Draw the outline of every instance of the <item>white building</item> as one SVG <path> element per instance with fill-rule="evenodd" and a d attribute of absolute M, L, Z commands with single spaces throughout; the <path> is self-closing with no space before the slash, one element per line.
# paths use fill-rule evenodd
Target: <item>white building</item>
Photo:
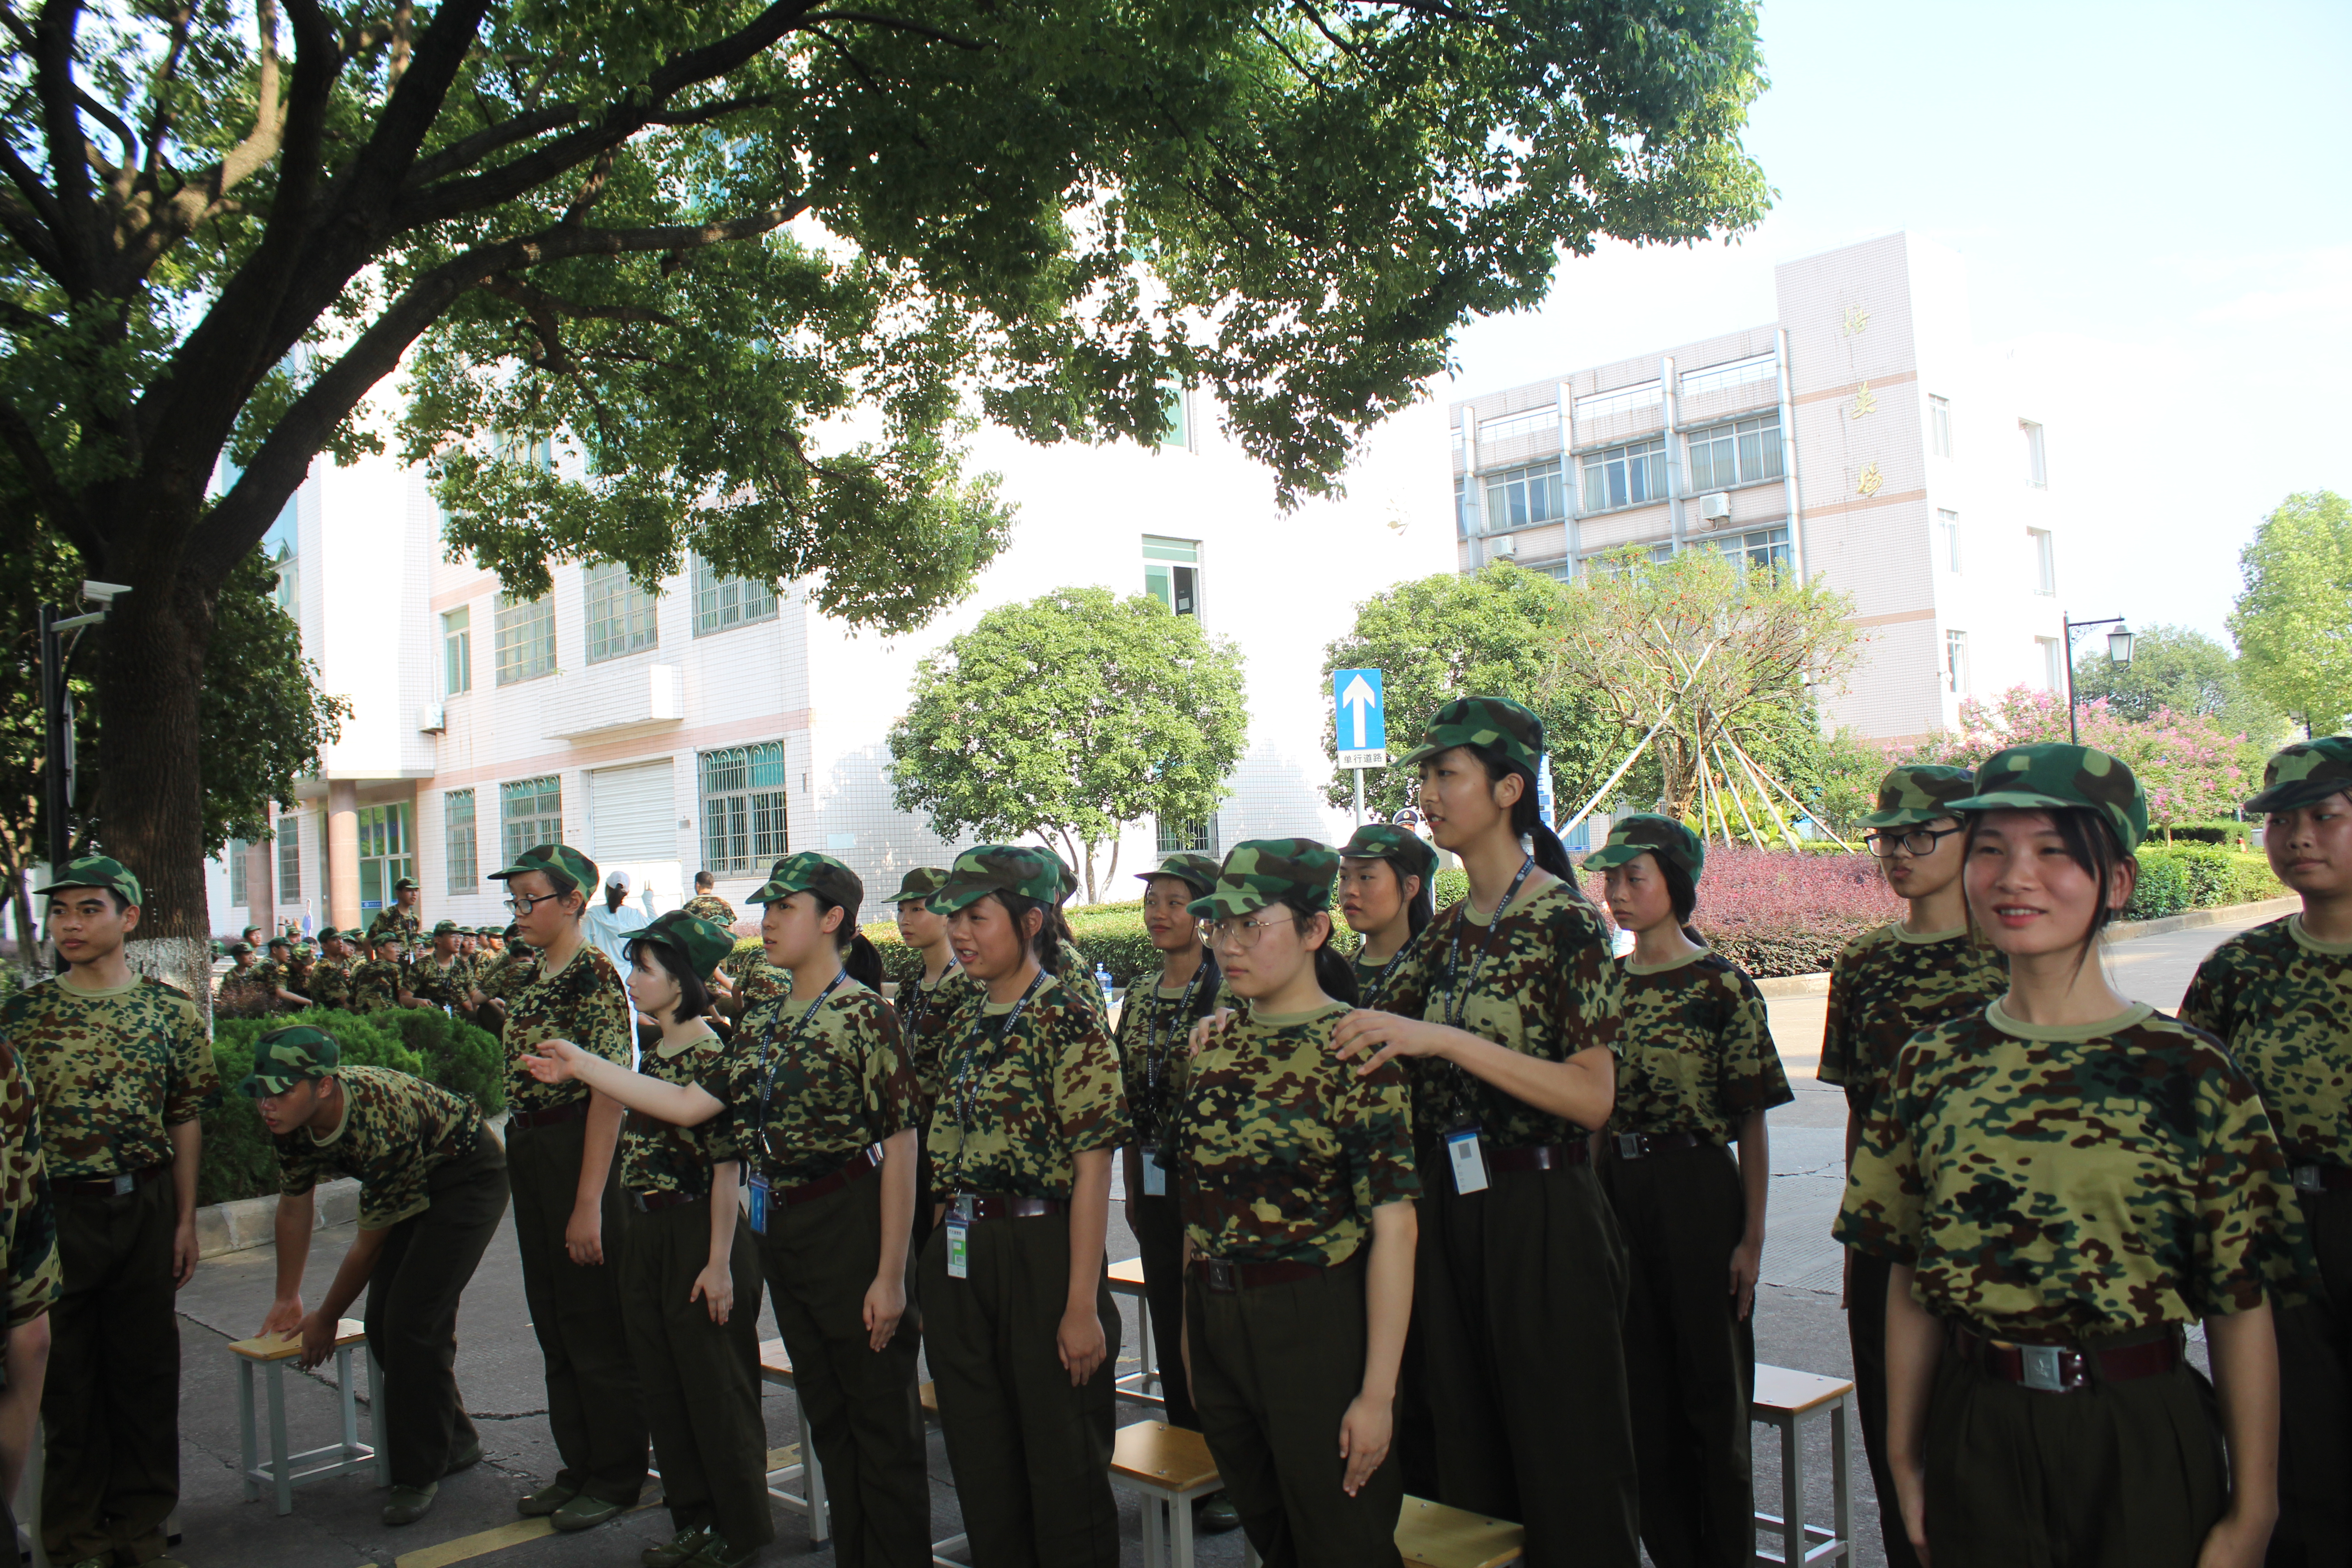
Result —
<path fill-rule="evenodd" d="M 1661 558 L 1679 548 L 1716 548 L 1751 563 L 1791 566 L 1854 598 L 1854 619 L 1870 639 L 1849 687 L 1826 698 L 1825 721 L 1877 738 L 1911 737 L 1956 727 L 1960 701 L 2022 684 L 2057 689 L 2064 680 L 2061 574 L 2063 530 L 2051 497 L 2048 440 L 2035 392 L 2016 383 L 2009 359 L 1971 342 L 1964 266 L 1951 251 L 1898 233 L 1778 267 L 1778 320 L 1747 330 L 1455 402 L 1450 412 L 1459 567 L 1466 572 L 1497 557 L 1570 578 L 1601 552 L 1636 545 Z"/>
<path fill-rule="evenodd" d="M 355 711 L 272 844 L 231 853 L 211 868 L 211 926 L 217 931 L 283 919 L 350 926 L 380 907 L 398 876 L 416 877 L 426 918 L 502 924 L 502 885 L 483 879 L 516 851 L 560 834 L 606 868 L 630 868 L 657 910 L 677 905 L 702 868 L 737 904 L 788 847 L 835 854 L 866 879 L 871 908 L 910 866 L 945 863 L 956 849 L 892 806 L 884 736 L 905 707 L 916 661 L 992 607 L 1076 584 L 1156 593 L 1244 651 L 1251 720 L 1246 752 L 1213 824 L 1132 824 L 1105 898 L 1127 898 L 1163 842 L 1218 849 L 1244 837 L 1345 835 L 1348 818 L 1325 807 L 1323 647 L 1349 626 L 1355 604 L 1388 584 L 1451 567 L 1436 403 L 1406 413 L 1370 443 L 1344 499 L 1278 511 L 1270 478 L 1224 438 L 1204 400 L 1187 398 L 1181 431 L 1162 447 L 1034 447 L 992 430 L 978 438 L 973 468 L 999 472 L 1019 512 L 1011 545 L 981 576 L 975 595 L 913 636 L 858 635 L 812 608 L 803 590 L 713 580 L 698 562 L 649 597 L 613 566 L 559 566 L 546 598 L 509 605 L 489 573 L 445 559 L 424 474 L 382 458 L 339 469 L 321 458 L 281 527 L 293 605 L 325 689 L 349 697 Z"/>

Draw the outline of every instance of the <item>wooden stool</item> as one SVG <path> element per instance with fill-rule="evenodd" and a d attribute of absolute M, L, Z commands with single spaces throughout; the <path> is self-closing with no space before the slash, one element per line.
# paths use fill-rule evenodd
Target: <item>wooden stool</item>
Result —
<path fill-rule="evenodd" d="M 1760 1364 L 1756 1368 L 1750 1420 L 1770 1425 L 1779 1430 L 1782 1475 L 1782 1512 L 1778 1516 L 1758 1511 L 1756 1524 L 1778 1534 L 1781 1543 L 1778 1553 L 1757 1548 L 1758 1561 L 1792 1564 L 1840 1560 L 1851 1565 L 1848 1415 L 1854 1390 L 1853 1382 Z M 1832 1465 L 1832 1526 L 1827 1530 L 1805 1523 L 1801 1438 L 1804 1421 L 1824 1414 L 1829 1420 Z"/>
<path fill-rule="evenodd" d="M 1165 1408 L 1164 1392 L 1153 1392 L 1159 1385 L 1153 1331 L 1140 1257 L 1113 1262 L 1108 1270 L 1109 1288 L 1114 1296 L 1131 1296 L 1139 1304 L 1139 1371 L 1115 1379 L 1115 1387 L 1119 1396 L 1151 1406 Z"/>
<path fill-rule="evenodd" d="M 1192 1500 L 1218 1489 L 1222 1483 L 1213 1459 L 1201 1434 L 1147 1420 L 1118 1430 L 1109 1472 L 1112 1482 L 1138 1491 L 1142 1496 L 1142 1529 L 1145 1568 L 1193 1568 Z"/>
<path fill-rule="evenodd" d="M 1412 1568 L 1496 1568 L 1520 1561 L 1524 1549 L 1524 1527 L 1517 1523 L 1481 1515 L 1408 1495 L 1403 1500 L 1395 1538 L 1402 1558 Z"/>
<path fill-rule="evenodd" d="M 808 1518 L 811 1543 L 819 1544 L 829 1539 L 829 1521 L 823 1472 L 817 1459 L 812 1435 L 803 1412 L 801 1440 L 796 1450 L 789 1447 L 773 1451 L 767 1481 L 771 1498 Z M 771 1340 L 761 1344 L 761 1380 L 763 1385 L 780 1388 L 793 1394 L 798 1411 L 795 1379 L 787 1351 L 781 1340 Z M 802 1483 L 799 1490 L 787 1489 L 793 1481 Z"/>
<path fill-rule="evenodd" d="M 360 1442 L 352 1352 L 365 1341 L 362 1323 L 341 1318 L 333 1342 L 341 1419 L 341 1442 L 299 1453 L 289 1453 L 284 1399 L 283 1372 L 300 1352 L 299 1336 L 256 1338 L 232 1342 L 227 1349 L 237 1357 L 243 1482 L 247 1500 L 257 1499 L 266 1481 L 273 1487 L 277 1514 L 290 1514 L 294 1484 L 361 1471 L 373 1463 L 379 1485 L 390 1485 L 388 1456 L 379 1453 L 383 1421 L 375 1404 L 383 1378 L 372 1355 L 367 1358 L 370 1379 L 371 1434 L 376 1444 Z M 257 1365 L 266 1372 L 270 1435 L 269 1458 L 265 1463 L 258 1458 L 253 1373 Z"/>

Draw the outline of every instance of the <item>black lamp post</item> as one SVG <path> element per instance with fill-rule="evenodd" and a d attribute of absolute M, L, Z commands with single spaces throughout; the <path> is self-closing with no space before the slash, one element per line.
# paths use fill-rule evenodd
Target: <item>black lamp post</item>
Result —
<path fill-rule="evenodd" d="M 2099 626 L 2110 626 L 2116 628 L 2108 634 L 2108 658 L 2111 664 L 2120 667 L 2131 664 L 2136 636 L 2121 616 L 2077 622 L 2062 616 L 2065 630 L 2066 647 L 2066 690 L 2069 710 L 2070 742 L 2080 743 L 2074 695 L 2073 647 L 2077 631 Z"/>

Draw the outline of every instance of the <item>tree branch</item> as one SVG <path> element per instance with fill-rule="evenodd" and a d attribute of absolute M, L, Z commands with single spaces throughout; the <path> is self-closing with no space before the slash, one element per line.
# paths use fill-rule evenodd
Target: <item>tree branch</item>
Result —
<path fill-rule="evenodd" d="M 0 440 L 16 460 L 29 489 L 47 512 L 51 521 L 89 562 L 103 560 L 106 540 L 90 523 L 72 493 L 62 483 L 32 426 L 8 401 L 0 398 Z"/>
<path fill-rule="evenodd" d="M 566 103 L 521 114 L 464 138 L 414 163 L 403 184 L 415 189 L 464 169 L 501 148 L 529 139 L 578 120 L 584 111 L 579 104 Z"/>
<path fill-rule="evenodd" d="M 977 40 L 943 31 L 911 20 L 866 12 L 836 10 L 810 14 L 801 18 L 803 25 L 809 26 L 830 21 L 860 23 L 913 34 L 970 51 L 981 51 L 989 47 L 985 40 Z"/>
<path fill-rule="evenodd" d="M 65 273 L 58 279 L 70 294 L 85 295 L 93 288 L 99 271 L 98 214 L 89 190 L 84 138 L 77 110 L 77 89 L 73 75 L 74 37 L 80 7 L 78 0 L 47 0 L 35 21 L 32 54 L 50 172 L 49 186 L 58 216 L 53 230 Z"/>

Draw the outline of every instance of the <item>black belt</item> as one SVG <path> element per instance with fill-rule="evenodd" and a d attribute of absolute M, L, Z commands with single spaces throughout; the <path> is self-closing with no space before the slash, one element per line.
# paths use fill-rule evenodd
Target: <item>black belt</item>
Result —
<path fill-rule="evenodd" d="M 562 1106 L 534 1110 L 520 1110 L 509 1114 L 508 1124 L 509 1131 L 527 1130 L 560 1124 L 577 1120 L 584 1120 L 588 1112 L 588 1101 L 583 1099 Z"/>
<path fill-rule="evenodd" d="M 880 1165 L 881 1160 L 871 1146 L 861 1151 L 845 1166 L 829 1175 L 799 1186 L 771 1189 L 787 1205 L 807 1203 L 838 1191 Z"/>
<path fill-rule="evenodd" d="M 629 1194 L 632 1205 L 639 1213 L 654 1213 L 704 1201 L 707 1194 L 673 1191 L 658 1191 L 648 1193 L 633 1193 Z"/>
<path fill-rule="evenodd" d="M 1612 1151 L 1619 1160 L 1637 1160 L 1672 1150 L 1713 1146 L 1712 1142 L 1689 1131 L 1659 1134 L 1623 1132 L 1608 1135 Z"/>
<path fill-rule="evenodd" d="M 1590 1154 L 1589 1144 L 1581 1140 L 1567 1144 L 1495 1150 L 1486 1154 L 1486 1163 L 1494 1172 L 1517 1173 L 1551 1170 L 1585 1163 Z"/>
<path fill-rule="evenodd" d="M 1230 1294 L 1264 1286 L 1301 1281 L 1321 1277 L 1327 1272 L 1326 1266 L 1291 1261 L 1246 1262 L 1214 1258 L 1195 1258 L 1192 1266 L 1193 1276 L 1213 1293 Z"/>
<path fill-rule="evenodd" d="M 108 1196 L 127 1194 L 138 1187 L 148 1185 L 161 1179 L 168 1169 L 168 1163 L 159 1163 L 137 1171 L 110 1177 L 55 1179 L 49 1184 L 54 1194 L 74 1196 Z"/>
<path fill-rule="evenodd" d="M 996 1194 L 956 1194 L 948 1198 L 948 1218 L 961 1218 L 968 1223 L 1004 1218 L 1042 1216 L 1061 1214 L 1068 1207 L 1063 1200 L 1030 1197 Z"/>
<path fill-rule="evenodd" d="M 2091 1386 L 2095 1381 L 2121 1382 L 2166 1373 L 2181 1365 L 2182 1351 L 2179 1333 L 2169 1331 L 2142 1342 L 2104 1350 L 2016 1344 L 1987 1337 L 1957 1322 L 1948 1330 L 1955 1351 L 1995 1377 L 2036 1391 L 2053 1393 L 2074 1392 Z"/>

